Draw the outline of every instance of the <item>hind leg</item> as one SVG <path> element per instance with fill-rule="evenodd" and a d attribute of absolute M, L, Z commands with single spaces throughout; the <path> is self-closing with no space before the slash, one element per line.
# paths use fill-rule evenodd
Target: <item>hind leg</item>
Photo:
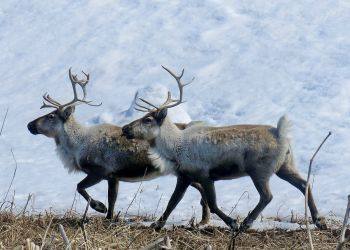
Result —
<path fill-rule="evenodd" d="M 106 219 L 113 219 L 114 211 L 114 209 L 118 193 L 119 183 L 119 181 L 113 178 L 112 178 L 108 180 L 108 207 Z"/>
<path fill-rule="evenodd" d="M 191 183 L 191 186 L 198 190 L 201 194 L 202 197 L 200 203 L 202 207 L 202 218 L 199 224 L 200 225 L 205 225 L 209 223 L 210 217 L 210 211 L 206 197 L 206 195 L 202 186 L 202 185 L 196 182 L 192 182 L 194 183 Z"/>
<path fill-rule="evenodd" d="M 288 182 L 297 188 L 305 195 L 306 187 L 306 180 L 301 177 L 298 172 L 294 165 L 293 161 L 292 160 L 282 165 L 278 172 L 275 174 L 279 177 L 284 180 Z M 310 188 L 309 186 L 308 193 L 308 204 L 312 218 L 313 221 L 318 228 L 322 229 L 326 229 L 327 227 L 323 217 L 319 216 L 317 208 L 314 201 L 312 193 Z"/>

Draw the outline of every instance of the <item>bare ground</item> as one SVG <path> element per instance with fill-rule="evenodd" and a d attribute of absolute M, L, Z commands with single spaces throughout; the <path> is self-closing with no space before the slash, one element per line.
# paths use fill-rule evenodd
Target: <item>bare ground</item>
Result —
<path fill-rule="evenodd" d="M 129 223 L 122 221 L 112 223 L 101 217 L 94 216 L 89 218 L 85 225 L 85 236 L 81 226 L 82 222 L 82 217 L 72 213 L 61 216 L 52 214 L 38 215 L 17 216 L 12 213 L 4 212 L 0 214 L 0 249 L 12 249 L 16 247 L 27 249 L 25 244 L 32 245 L 31 249 L 35 249 L 34 244 L 41 247 L 44 239 L 45 243 L 43 249 L 64 249 L 65 244 L 59 231 L 59 223 L 63 226 L 73 249 L 79 248 L 80 249 L 142 249 L 156 241 L 160 242 L 167 235 L 171 241 L 172 249 L 211 249 L 206 247 L 210 246 L 214 249 L 229 249 L 232 235 L 228 229 L 224 228 L 209 226 L 203 229 L 191 227 L 174 227 L 171 229 L 164 229 L 159 232 L 136 223 Z M 295 231 L 287 231 L 278 229 L 261 232 L 251 231 L 239 235 L 235 241 L 235 249 L 308 249 L 307 233 L 303 230 Z M 340 233 L 340 229 L 324 230 L 325 231 L 313 230 L 312 232 L 315 249 L 335 249 Z M 158 247 L 151 247 L 147 249 L 161 249 Z M 160 245 L 166 245 L 166 243 L 161 242 Z M 27 239 L 31 240 L 31 244 Z M 45 237 L 45 230 L 47 233 Z"/>

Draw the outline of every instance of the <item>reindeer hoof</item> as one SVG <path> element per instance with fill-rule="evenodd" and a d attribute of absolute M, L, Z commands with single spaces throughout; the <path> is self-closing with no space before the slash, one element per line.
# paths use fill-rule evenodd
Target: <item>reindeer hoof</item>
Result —
<path fill-rule="evenodd" d="M 106 213 L 107 212 L 107 208 L 106 207 L 102 202 L 94 200 L 93 199 L 90 203 L 91 208 L 92 208 L 98 212 L 102 213 Z"/>
<path fill-rule="evenodd" d="M 207 225 L 209 223 L 209 219 L 203 219 L 196 225 L 199 227 Z"/>
<path fill-rule="evenodd" d="M 248 220 L 244 220 L 241 224 L 238 230 L 239 233 L 245 232 L 246 230 L 250 228 L 253 222 L 254 221 Z"/>
<path fill-rule="evenodd" d="M 232 219 L 231 220 L 228 225 L 232 231 L 238 231 L 239 227 L 237 221 L 238 220 Z"/>
<path fill-rule="evenodd" d="M 325 219 L 324 217 L 320 217 L 316 219 L 314 223 L 315 223 L 316 226 L 321 230 L 326 230 L 327 228 L 326 221 L 325 223 Z"/>
<path fill-rule="evenodd" d="M 107 213 L 106 218 L 108 220 L 112 220 L 113 218 L 113 214 Z"/>
<path fill-rule="evenodd" d="M 165 223 L 166 222 L 161 221 L 157 221 L 153 223 L 149 226 L 152 228 L 156 230 L 157 231 L 158 231 L 162 228 L 164 227 Z"/>

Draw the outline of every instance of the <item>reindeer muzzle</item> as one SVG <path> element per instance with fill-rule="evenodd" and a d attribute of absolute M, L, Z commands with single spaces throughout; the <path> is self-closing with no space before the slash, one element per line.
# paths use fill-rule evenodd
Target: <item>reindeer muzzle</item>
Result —
<path fill-rule="evenodd" d="M 134 139 L 134 136 L 129 126 L 127 125 L 125 126 L 123 126 L 122 131 L 122 136 L 124 136 L 128 139 Z"/>
<path fill-rule="evenodd" d="M 39 134 L 35 124 L 33 120 L 32 122 L 28 123 L 27 127 L 31 134 L 32 133 L 34 135 L 35 135 Z"/>

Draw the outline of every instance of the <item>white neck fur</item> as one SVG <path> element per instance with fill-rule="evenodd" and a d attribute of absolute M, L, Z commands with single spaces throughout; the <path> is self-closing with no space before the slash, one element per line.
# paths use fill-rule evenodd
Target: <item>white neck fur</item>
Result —
<path fill-rule="evenodd" d="M 64 124 L 61 132 L 56 139 L 56 146 L 57 146 L 56 150 L 64 166 L 68 171 L 69 173 L 79 171 L 79 167 L 76 159 L 78 158 L 84 144 L 84 140 L 85 128 L 81 125 L 71 116 Z"/>
<path fill-rule="evenodd" d="M 160 128 L 160 132 L 155 141 L 157 150 L 161 157 L 165 157 L 169 160 L 175 160 L 177 155 L 178 150 L 181 146 L 182 138 L 182 131 L 167 117 L 166 117 L 163 122 L 163 123 Z"/>

